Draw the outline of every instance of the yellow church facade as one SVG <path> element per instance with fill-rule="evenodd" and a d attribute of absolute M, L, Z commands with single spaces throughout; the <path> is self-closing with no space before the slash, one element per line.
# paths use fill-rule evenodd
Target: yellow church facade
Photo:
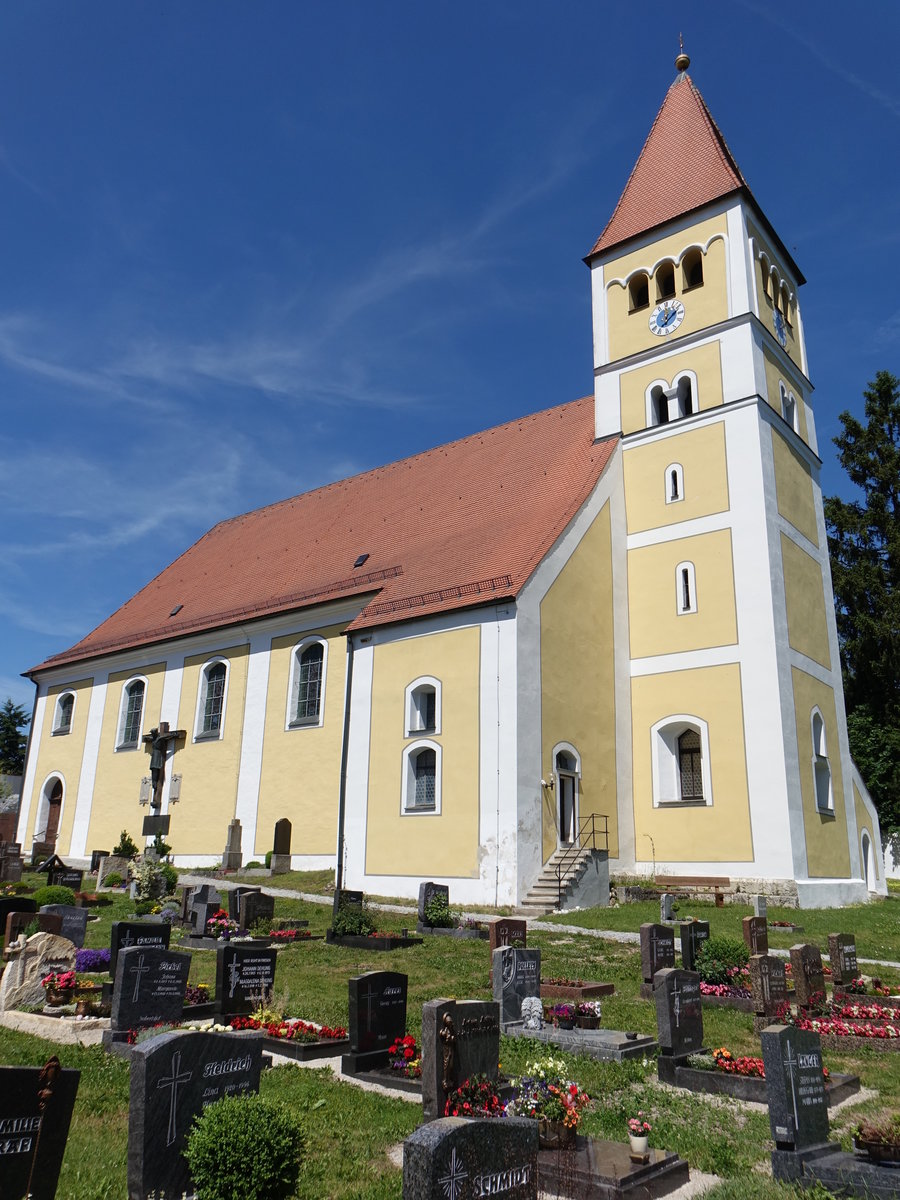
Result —
<path fill-rule="evenodd" d="M 209 864 L 220 859 L 229 821 L 241 820 L 244 862 L 263 859 L 280 817 L 293 823 L 292 864 L 299 869 L 340 865 L 344 885 L 382 894 L 414 896 L 423 878 L 448 882 L 455 903 L 519 904 L 557 848 L 600 836 L 613 874 L 727 876 L 738 886 L 813 905 L 851 902 L 885 890 L 877 815 L 849 755 L 820 484 L 814 413 L 798 292 L 804 278 L 750 192 L 682 61 L 615 212 L 590 254 L 594 358 L 594 394 L 220 524 L 79 644 L 32 669 L 38 691 L 18 829 L 22 844 L 52 841 L 63 858 L 111 848 L 124 827 L 137 836 L 148 811 L 166 816 L 176 864 Z M 158 809 L 149 797 L 146 735 L 162 722 L 181 735 L 169 743 Z"/>

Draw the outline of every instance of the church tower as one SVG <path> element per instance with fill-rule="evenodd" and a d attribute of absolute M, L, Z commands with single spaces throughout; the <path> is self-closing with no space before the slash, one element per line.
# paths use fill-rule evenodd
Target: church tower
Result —
<path fill-rule="evenodd" d="M 863 899 L 876 885 L 877 818 L 849 754 L 820 483 L 820 470 L 798 288 L 805 281 L 792 257 L 764 215 L 692 79 L 682 51 L 672 83 L 612 216 L 587 258 L 592 281 L 596 437 L 622 434 L 628 645 L 617 659 L 630 691 L 632 794 L 619 796 L 620 829 L 633 826 L 634 866 L 646 872 L 662 860 L 671 874 L 718 876 L 783 884 L 805 905 Z"/>

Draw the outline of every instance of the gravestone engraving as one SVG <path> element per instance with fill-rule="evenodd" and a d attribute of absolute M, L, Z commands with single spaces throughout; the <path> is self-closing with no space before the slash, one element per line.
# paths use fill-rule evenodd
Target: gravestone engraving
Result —
<path fill-rule="evenodd" d="M 660 923 L 670 923 L 675 921 L 675 895 L 665 892 L 660 895 Z"/>
<path fill-rule="evenodd" d="M 459 1001 L 443 998 L 427 1002 L 422 1008 L 422 1078 L 423 1120 L 432 1121 L 443 1116 L 447 1098 L 450 1092 L 466 1079 L 476 1074 L 481 1074 L 496 1082 L 499 1075 L 500 1017 L 498 1003 L 479 1001 Z"/>
<path fill-rule="evenodd" d="M 0 1066 L 0 1195 L 17 1200 L 27 1195 L 33 1200 L 54 1200 L 80 1077 L 80 1071 L 62 1068 L 55 1055 L 42 1067 Z"/>
<path fill-rule="evenodd" d="M 239 924 L 242 929 L 251 930 L 257 921 L 271 921 L 274 916 L 275 897 L 263 892 L 246 892 L 239 899 Z"/>
<path fill-rule="evenodd" d="M 752 955 L 749 960 L 750 986 L 754 1012 L 759 1015 L 771 1018 L 779 1017 L 779 1009 L 788 1003 L 785 967 L 783 961 L 775 955 Z"/>
<path fill-rule="evenodd" d="M 112 874 L 118 874 L 123 880 L 127 880 L 130 860 L 121 856 L 111 855 L 106 855 L 99 861 L 98 870 L 97 888 L 106 886 L 105 879 Z"/>
<path fill-rule="evenodd" d="M 665 969 L 657 973 L 654 985 L 654 999 L 656 1004 L 659 1046 L 662 1054 L 676 1058 L 682 1058 L 701 1050 L 703 1041 L 703 1022 L 699 974 L 678 969 Z"/>
<path fill-rule="evenodd" d="M 346 1074 L 387 1066 L 387 1049 L 396 1038 L 404 1036 L 406 1031 L 408 976 L 399 972 L 375 971 L 351 978 L 348 982 L 348 1033 L 351 1051 L 343 1057 L 343 1069 Z"/>
<path fill-rule="evenodd" d="M 101 859 L 108 856 L 110 852 L 103 850 L 95 850 L 91 852 L 90 871 L 91 875 L 97 873 Z"/>
<path fill-rule="evenodd" d="M 130 1200 L 149 1200 L 151 1194 L 176 1197 L 194 1192 L 183 1150 L 192 1121 L 209 1104 L 223 1097 L 258 1092 L 262 1061 L 262 1036 L 256 1033 L 171 1032 L 137 1045 L 132 1049 L 128 1139 L 128 1193 Z"/>
<path fill-rule="evenodd" d="M 765 895 L 759 894 L 755 894 L 751 898 L 753 909 L 753 915 L 758 917 L 767 918 L 767 899 Z"/>
<path fill-rule="evenodd" d="M 527 920 L 505 917 L 492 921 L 489 925 L 489 945 L 491 952 L 499 948 L 507 946 L 527 947 Z"/>
<path fill-rule="evenodd" d="M 170 940 L 171 927 L 168 923 L 156 921 L 119 921 L 112 924 L 110 936 L 110 967 L 109 972 L 112 978 L 116 977 L 117 958 L 120 950 L 134 946 L 146 948 L 152 947 L 162 949 L 168 949 Z"/>
<path fill-rule="evenodd" d="M 418 923 L 428 928 L 432 927 L 426 912 L 428 904 L 436 897 L 441 898 L 449 908 L 449 886 L 435 883 L 430 880 L 419 884 L 417 916 Z"/>
<path fill-rule="evenodd" d="M 766 918 L 761 916 L 750 916 L 742 918 L 742 928 L 744 941 L 751 956 L 768 954 L 768 926 Z"/>
<path fill-rule="evenodd" d="M 0 843 L 0 882 L 8 883 L 21 882 L 24 861 L 21 855 L 21 844 L 16 842 Z"/>
<path fill-rule="evenodd" d="M 291 822 L 285 817 L 275 823 L 272 855 L 270 859 L 270 869 L 272 874 L 280 874 L 289 871 L 291 866 L 291 843 L 292 829 Z"/>
<path fill-rule="evenodd" d="M 829 956 L 833 984 L 842 987 L 858 977 L 858 964 L 855 937 L 849 934 L 830 934 L 828 938 Z"/>
<path fill-rule="evenodd" d="M 659 924 L 645 923 L 640 926 L 640 935 L 642 978 L 645 984 L 653 985 L 655 975 L 659 970 L 675 968 L 675 955 L 674 932 L 671 927 Z"/>
<path fill-rule="evenodd" d="M 538 1193 L 538 1121 L 513 1118 L 488 1123 L 453 1117 L 440 1119 L 419 1127 L 403 1143 L 403 1200 L 466 1200 L 470 1197 L 501 1195 L 509 1200 L 536 1200 Z"/>
<path fill-rule="evenodd" d="M 277 956 L 277 949 L 237 943 L 229 943 L 217 948 L 216 972 L 215 1009 L 218 1015 L 238 1015 L 250 1013 L 270 996 L 274 985 Z"/>
<path fill-rule="evenodd" d="M 50 972 L 62 973 L 75 970 L 75 947 L 69 940 L 50 933 L 37 933 L 28 938 L 22 949 L 8 953 L 8 960 L 0 981 L 0 1010 L 4 1011 L 17 1008 L 43 1005 L 46 996 L 40 982 Z"/>
<path fill-rule="evenodd" d="M 695 970 L 696 957 L 701 947 L 710 938 L 710 926 L 708 922 L 695 920 L 690 922 L 682 922 L 679 926 L 683 969 L 690 972 Z"/>
<path fill-rule="evenodd" d="M 762 1031 L 761 1038 L 771 1130 L 777 1148 L 794 1150 L 827 1142 L 829 1129 L 820 1040 L 818 1033 L 790 1026 L 774 1025 Z"/>
<path fill-rule="evenodd" d="M 242 851 L 241 847 L 242 833 L 240 820 L 233 818 L 228 827 L 225 848 L 222 859 L 222 867 L 226 870 L 238 870 L 242 864 Z"/>
<path fill-rule="evenodd" d="M 239 902 L 241 896 L 252 892 L 259 893 L 262 889 L 259 887 L 240 886 L 229 890 L 227 894 L 228 900 L 228 914 L 231 919 L 240 923 L 240 913 Z"/>
<path fill-rule="evenodd" d="M 27 912 L 13 912 L 6 917 L 5 942 L 7 946 L 16 941 L 23 932 L 36 921 L 37 925 L 37 932 L 54 934 L 64 936 L 62 932 L 62 919 L 54 914 Z"/>
<path fill-rule="evenodd" d="M 145 1028 L 164 1023 L 171 1024 L 181 1020 L 191 960 L 191 954 L 152 947 L 130 947 L 119 950 L 113 989 L 110 1029 L 117 1031 Z"/>
<path fill-rule="evenodd" d="M 48 886 L 62 886 L 70 888 L 75 892 L 82 891 L 83 870 L 69 867 L 64 864 L 48 872 Z"/>
<path fill-rule="evenodd" d="M 521 1021 L 522 1001 L 529 997 L 540 997 L 541 950 L 506 946 L 492 952 L 493 997 L 499 1006 L 499 1018 L 502 1026 Z"/>
<path fill-rule="evenodd" d="M 821 954 L 817 946 L 809 944 L 801 944 L 790 948 L 790 959 L 797 1006 L 803 1008 L 821 1008 L 825 1001 L 825 982 Z"/>
<path fill-rule="evenodd" d="M 61 922 L 60 934 L 72 941 L 76 948 L 83 948 L 89 910 L 68 905 L 58 905 L 53 904 L 41 906 L 40 913 L 59 917 Z"/>

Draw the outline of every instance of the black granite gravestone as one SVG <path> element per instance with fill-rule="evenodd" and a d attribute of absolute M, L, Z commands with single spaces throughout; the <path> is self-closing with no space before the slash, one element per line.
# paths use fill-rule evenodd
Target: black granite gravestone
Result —
<path fill-rule="evenodd" d="M 228 943 L 217 948 L 216 972 L 215 1011 L 219 1016 L 248 1014 L 268 999 L 274 985 L 278 950 L 245 943 Z"/>
<path fill-rule="evenodd" d="M 37 932 L 57 934 L 62 936 L 62 918 L 42 911 L 38 913 L 30 912 L 13 912 L 7 915 L 5 933 L 5 944 L 9 945 L 17 940 L 21 933 L 37 921 Z"/>
<path fill-rule="evenodd" d="M 376 970 L 348 980 L 348 1031 L 351 1051 L 343 1056 L 342 1067 L 344 1073 L 353 1074 L 387 1065 L 387 1049 L 396 1038 L 404 1036 L 406 1032 L 408 977 L 402 973 Z"/>
<path fill-rule="evenodd" d="M 817 946 L 809 944 L 801 944 L 790 948 L 790 959 L 797 1006 L 801 1008 L 821 1008 L 825 1002 L 825 982 L 821 954 Z"/>
<path fill-rule="evenodd" d="M 262 1036 L 256 1033 L 173 1032 L 135 1046 L 132 1052 L 128 1140 L 128 1200 L 149 1200 L 150 1194 L 179 1197 L 194 1190 L 182 1152 L 193 1120 L 207 1105 L 223 1097 L 258 1092 L 262 1061 Z"/>
<path fill-rule="evenodd" d="M 292 824 L 287 818 L 282 818 L 275 823 L 273 845 L 273 855 L 283 856 L 291 854 Z"/>
<path fill-rule="evenodd" d="M 522 1021 L 522 1002 L 529 997 L 540 998 L 541 950 L 506 946 L 492 952 L 492 975 L 493 997 L 498 1006 L 501 1026 Z"/>
<path fill-rule="evenodd" d="M 777 1148 L 791 1150 L 828 1142 L 829 1125 L 819 1034 L 791 1026 L 773 1025 L 762 1031 L 761 1039 L 771 1130 Z"/>
<path fill-rule="evenodd" d="M 432 923 L 427 919 L 426 908 L 434 897 L 442 898 L 445 904 L 449 909 L 449 886 L 435 883 L 430 880 L 419 884 L 417 916 L 418 923 L 430 929 Z"/>
<path fill-rule="evenodd" d="M 181 1018 L 191 959 L 191 954 L 153 947 L 123 947 L 119 950 L 114 980 L 110 1029 L 119 1032 L 178 1022 Z"/>
<path fill-rule="evenodd" d="M 68 938 L 78 948 L 83 948 L 89 910 L 68 905 L 52 904 L 41 906 L 40 913 L 52 914 L 61 918 L 61 927 L 59 931 L 62 936 Z"/>
<path fill-rule="evenodd" d="M 167 949 L 169 945 L 171 929 L 169 923 L 154 921 L 119 921 L 112 924 L 110 936 L 110 975 L 114 980 L 119 950 L 134 946 L 147 948 L 151 947 Z"/>
<path fill-rule="evenodd" d="M 403 1200 L 466 1200 L 470 1197 L 504 1196 L 504 1200 L 536 1200 L 538 1193 L 538 1122 L 520 1118 L 510 1118 L 500 1121 L 471 1121 L 460 1118 L 441 1118 L 418 1128 L 403 1143 Z"/>
<path fill-rule="evenodd" d="M 90 869 L 90 873 L 94 874 L 97 872 L 101 859 L 108 856 L 110 852 L 103 850 L 95 850 L 91 852 Z"/>
<path fill-rule="evenodd" d="M 158 835 L 165 837 L 169 832 L 171 818 L 169 814 L 151 814 L 144 817 L 142 823 L 142 837 L 155 837 Z"/>
<path fill-rule="evenodd" d="M 245 892 L 239 899 L 239 924 L 242 929 L 252 930 L 256 922 L 262 920 L 271 921 L 274 916 L 275 897 L 271 895 L 260 891 L 261 892 Z"/>
<path fill-rule="evenodd" d="M 645 923 L 640 926 L 641 965 L 643 982 L 652 988 L 656 972 L 675 967 L 675 956 L 674 933 L 672 928 L 661 924 Z"/>
<path fill-rule="evenodd" d="M 27 897 L 15 896 L 0 897 L 0 929 L 5 931 L 7 918 L 10 913 L 27 912 L 36 914 L 37 908 L 35 901 Z"/>
<path fill-rule="evenodd" d="M 253 893 L 260 893 L 262 889 L 259 887 L 240 886 L 228 890 L 227 894 L 228 902 L 228 912 L 230 919 L 240 923 L 240 899 L 242 895 Z"/>
<path fill-rule="evenodd" d="M 432 1121 L 443 1116 L 448 1092 L 468 1078 L 479 1073 L 496 1082 L 499 1076 L 500 1016 L 499 1005 L 495 1002 L 436 999 L 422 1006 L 422 1080 L 423 1120 Z"/>
<path fill-rule="evenodd" d="M 207 922 L 222 906 L 222 898 L 213 885 L 202 885 L 190 892 L 186 902 L 186 918 L 191 927 L 192 932 L 197 936 L 205 936 L 207 931 Z"/>
<path fill-rule="evenodd" d="M 364 892 L 357 890 L 353 890 L 342 888 L 336 888 L 333 897 L 333 914 L 336 915 L 340 908 L 361 908 L 364 902 Z"/>
<path fill-rule="evenodd" d="M 660 896 L 660 923 L 670 923 L 675 921 L 675 911 L 676 907 L 674 894 L 664 892 Z"/>
<path fill-rule="evenodd" d="M 696 920 L 688 922 L 683 922 L 679 924 L 682 961 L 683 969 L 690 972 L 695 970 L 696 957 L 701 947 L 710 938 L 710 926 L 708 922 Z"/>
<path fill-rule="evenodd" d="M 0 1197 L 19 1200 L 27 1195 L 33 1200 L 54 1200 L 80 1077 L 80 1070 L 59 1069 L 59 1061 L 54 1056 L 43 1068 L 0 1066 Z M 49 1086 L 49 1095 L 44 1094 L 41 1112 L 42 1095 Z"/>
<path fill-rule="evenodd" d="M 779 1009 L 788 1002 L 785 968 L 783 961 L 775 955 L 752 955 L 749 961 L 750 987 L 754 1012 L 769 1019 L 779 1016 Z"/>
<path fill-rule="evenodd" d="M 654 985 L 660 1055 L 658 1062 L 658 1077 L 665 1082 L 675 1082 L 670 1076 L 679 1061 L 703 1048 L 703 1021 L 699 974 L 678 969 L 665 969 L 657 973 Z"/>
<path fill-rule="evenodd" d="M 48 886 L 62 886 L 70 888 L 75 892 L 81 892 L 84 870 L 69 867 L 64 865 L 50 870 L 48 874 Z"/>
<path fill-rule="evenodd" d="M 829 956 L 833 984 L 842 987 L 858 977 L 858 964 L 855 937 L 849 934 L 830 934 L 828 938 Z"/>
<path fill-rule="evenodd" d="M 744 941 L 750 955 L 768 955 L 768 924 L 765 916 L 749 916 L 742 919 L 742 928 Z"/>

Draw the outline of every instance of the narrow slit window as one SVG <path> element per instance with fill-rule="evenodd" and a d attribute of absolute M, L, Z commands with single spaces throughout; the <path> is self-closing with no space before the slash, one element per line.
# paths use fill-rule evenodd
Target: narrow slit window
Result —
<path fill-rule="evenodd" d="M 670 464 L 666 469 L 665 477 L 666 497 L 666 504 L 680 502 L 684 497 L 684 490 L 683 471 L 680 464 Z"/>
<path fill-rule="evenodd" d="M 694 565 L 689 562 L 682 562 L 676 569 L 676 611 L 680 615 L 697 612 L 697 592 Z"/>
<path fill-rule="evenodd" d="M 655 425 L 667 424 L 669 419 L 668 396 L 666 392 L 662 387 L 658 385 L 652 389 L 651 396 L 651 405 L 652 423 Z"/>

